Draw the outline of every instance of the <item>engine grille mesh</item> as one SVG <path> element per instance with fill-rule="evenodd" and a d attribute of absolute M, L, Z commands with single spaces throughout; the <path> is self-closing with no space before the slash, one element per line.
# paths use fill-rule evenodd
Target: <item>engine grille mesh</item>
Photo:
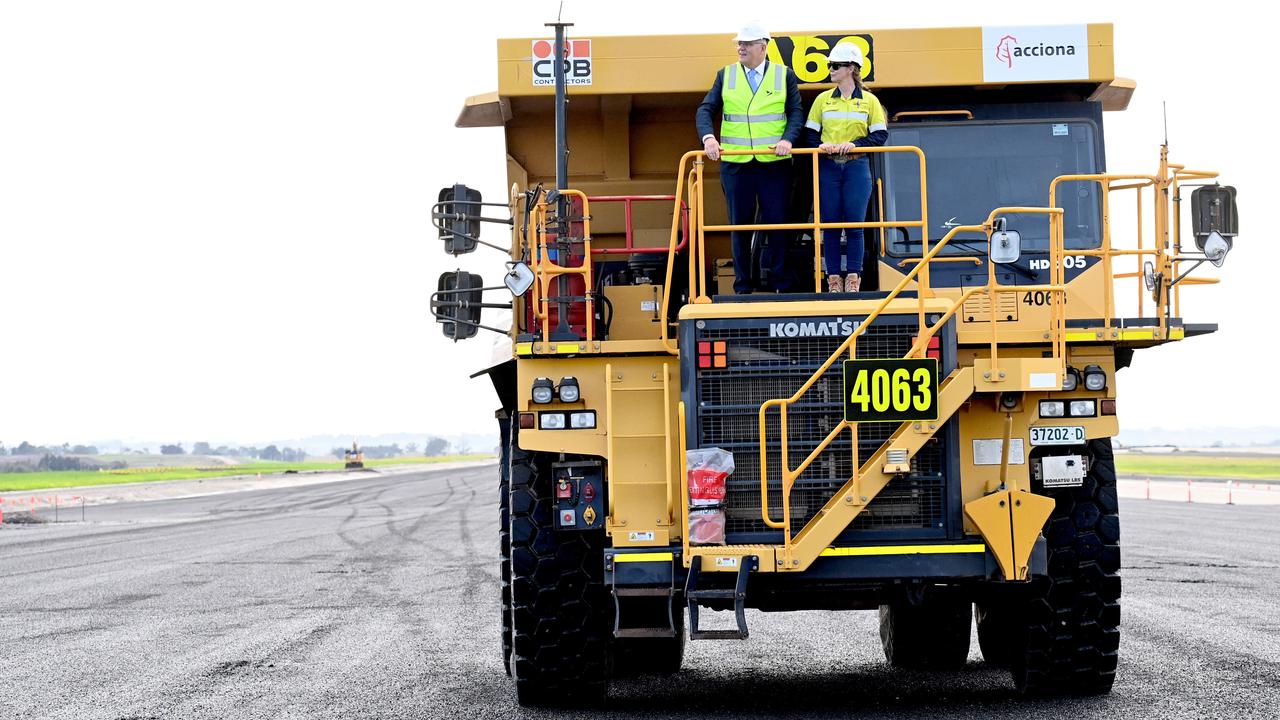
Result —
<path fill-rule="evenodd" d="M 700 447 L 718 447 L 734 452 L 735 472 L 729 477 L 726 504 L 730 543 L 734 534 L 775 532 L 761 520 L 759 407 L 767 400 L 789 397 L 821 366 L 847 337 L 847 333 L 810 337 L 771 337 L 769 324 L 744 320 L 740 327 L 728 321 L 709 322 L 695 331 L 697 341 L 725 341 L 729 359 L 725 369 L 698 369 L 695 398 Z M 912 473 L 892 481 L 856 520 L 851 530 L 941 528 L 946 512 L 941 440 L 936 436 L 912 460 Z M 788 464 L 796 468 L 843 419 L 842 362 L 835 362 L 788 412 Z M 792 532 L 800 530 L 853 474 L 853 433 L 843 431 L 797 480 L 791 494 Z M 909 350 L 917 328 L 914 317 L 879 317 L 857 341 L 857 358 L 902 358 Z M 776 522 L 782 519 L 781 488 L 781 443 L 778 412 L 772 410 L 766 418 L 768 481 L 771 516 Z M 895 423 L 863 423 L 858 426 L 858 457 L 860 462 L 876 452 L 899 425 Z M 818 323 L 836 318 L 811 318 Z"/>

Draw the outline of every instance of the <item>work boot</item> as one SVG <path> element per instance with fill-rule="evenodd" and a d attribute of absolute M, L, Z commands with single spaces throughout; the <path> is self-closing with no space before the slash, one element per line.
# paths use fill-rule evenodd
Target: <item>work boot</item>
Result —
<path fill-rule="evenodd" d="M 850 273 L 845 277 L 844 292 L 850 293 L 859 291 L 860 287 L 860 275 L 856 273 Z"/>
<path fill-rule="evenodd" d="M 828 291 L 831 293 L 839 293 L 844 291 L 843 284 L 841 277 L 833 274 L 827 276 L 828 284 Z"/>

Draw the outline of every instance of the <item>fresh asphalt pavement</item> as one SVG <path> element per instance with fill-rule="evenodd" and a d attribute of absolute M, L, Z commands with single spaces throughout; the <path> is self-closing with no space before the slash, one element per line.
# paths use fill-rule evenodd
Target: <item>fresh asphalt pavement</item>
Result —
<path fill-rule="evenodd" d="M 749 613 L 750 641 L 689 643 L 683 671 L 674 677 L 617 680 L 605 710 L 559 712 L 518 709 L 499 654 L 496 474 L 493 465 L 354 479 L 326 484 L 88 507 L 85 521 L 0 526 L 0 718 L 187 718 L 732 717 L 1278 718 L 1280 710 L 1280 507 L 1222 506 L 1125 499 L 1122 505 L 1124 568 L 1122 658 L 1115 690 L 1107 697 L 1027 700 L 1016 695 L 1006 673 L 983 665 L 974 640 L 967 669 L 943 673 L 895 671 L 882 660 L 873 612 Z"/>

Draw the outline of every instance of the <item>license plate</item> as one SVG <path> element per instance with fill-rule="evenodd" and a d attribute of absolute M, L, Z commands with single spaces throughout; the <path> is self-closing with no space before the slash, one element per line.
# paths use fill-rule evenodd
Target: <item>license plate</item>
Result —
<path fill-rule="evenodd" d="M 1030 444 L 1035 445 L 1075 445 L 1084 444 L 1086 440 L 1084 426 L 1032 426 L 1030 430 Z"/>

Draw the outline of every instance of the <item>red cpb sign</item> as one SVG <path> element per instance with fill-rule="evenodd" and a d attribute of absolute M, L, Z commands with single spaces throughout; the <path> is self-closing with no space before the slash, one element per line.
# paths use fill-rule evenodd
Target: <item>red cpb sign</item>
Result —
<path fill-rule="evenodd" d="M 576 39 L 566 41 L 565 56 L 563 60 L 566 85 L 592 85 L 592 75 L 591 39 Z M 534 86 L 553 86 L 555 82 L 553 61 L 554 49 L 554 40 L 535 40 L 532 44 L 532 80 Z"/>

